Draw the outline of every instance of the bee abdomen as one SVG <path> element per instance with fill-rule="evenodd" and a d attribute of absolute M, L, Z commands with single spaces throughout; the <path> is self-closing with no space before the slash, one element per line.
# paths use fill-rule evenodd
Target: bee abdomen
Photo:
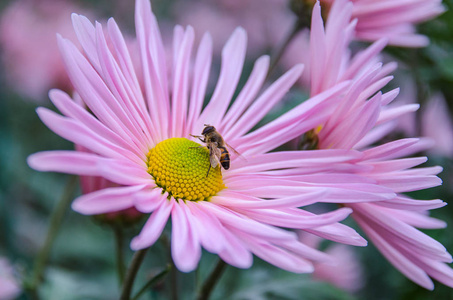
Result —
<path fill-rule="evenodd" d="M 220 150 L 221 151 L 220 162 L 222 166 L 225 170 L 228 170 L 230 166 L 230 158 L 229 153 L 225 147 L 218 147 Z"/>

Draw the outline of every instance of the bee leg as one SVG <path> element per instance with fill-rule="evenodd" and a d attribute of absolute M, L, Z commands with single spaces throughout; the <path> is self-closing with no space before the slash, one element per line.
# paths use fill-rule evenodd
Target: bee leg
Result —
<path fill-rule="evenodd" d="M 211 164 L 209 164 L 208 173 L 207 171 L 206 179 L 208 176 L 211 168 Z"/>
<path fill-rule="evenodd" d="M 187 148 L 191 149 L 204 148 L 204 146 L 199 146 L 197 147 L 189 147 Z"/>
<path fill-rule="evenodd" d="M 205 144 L 206 142 L 206 140 L 201 138 L 203 138 L 203 136 L 196 135 L 190 134 L 189 133 L 190 136 L 200 139 L 200 141 L 204 142 Z"/>

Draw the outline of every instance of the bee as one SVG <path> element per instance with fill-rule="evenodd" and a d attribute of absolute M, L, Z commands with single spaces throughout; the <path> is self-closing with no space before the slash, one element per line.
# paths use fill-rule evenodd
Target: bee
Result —
<path fill-rule="evenodd" d="M 209 151 L 210 163 L 206 177 L 209 175 L 210 167 L 215 168 L 220 163 L 222 167 L 227 171 L 230 167 L 230 155 L 226 147 L 228 147 L 239 156 L 241 155 L 225 142 L 222 136 L 219 134 L 214 126 L 206 124 L 204 124 L 204 128 L 201 136 L 189 134 L 193 137 L 197 138 L 205 144 Z"/>

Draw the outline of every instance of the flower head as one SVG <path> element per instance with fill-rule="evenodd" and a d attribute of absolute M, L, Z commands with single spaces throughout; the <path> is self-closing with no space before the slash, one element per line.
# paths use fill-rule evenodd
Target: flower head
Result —
<path fill-rule="evenodd" d="M 428 211 L 446 205 L 439 199 L 426 201 L 412 199 L 402 194 L 441 185 L 441 181 L 436 175 L 441 171 L 440 167 L 413 168 L 427 161 L 426 157 L 417 157 L 405 158 L 429 147 L 430 143 L 422 139 L 403 139 L 376 146 L 372 146 L 394 128 L 396 117 L 415 111 L 419 106 L 414 104 L 392 107 L 388 106 L 398 94 L 398 89 L 383 94 L 379 91 L 392 77 L 386 76 L 390 69 L 375 62 L 379 41 L 363 52 L 357 55 L 349 62 L 343 58 L 349 53 L 347 47 L 340 47 L 331 52 L 325 45 L 335 45 L 340 28 L 328 24 L 343 24 L 344 33 L 351 29 L 349 22 L 352 5 L 344 1 L 336 1 L 332 10 L 337 10 L 329 19 L 325 32 L 323 26 L 319 5 L 315 5 L 312 23 L 311 47 L 312 66 L 318 66 L 311 72 L 312 86 L 316 93 L 321 92 L 332 84 L 348 78 L 352 80 L 349 90 L 344 95 L 338 106 L 334 107 L 326 122 L 319 124 L 316 137 L 318 149 L 357 149 L 365 155 L 358 160 L 356 164 L 369 167 L 354 173 L 368 178 L 370 182 L 389 189 L 397 195 L 392 199 L 367 203 L 367 201 L 345 204 L 353 210 L 352 216 L 385 257 L 411 280 L 428 289 L 434 289 L 430 276 L 449 286 L 453 286 L 453 271 L 445 263 L 453 262 L 451 256 L 440 243 L 416 228 L 445 228 L 445 222 L 428 217 Z M 321 68 L 327 61 L 338 68 Z"/>
<path fill-rule="evenodd" d="M 84 54 L 69 41 L 59 36 L 59 44 L 70 79 L 88 110 L 57 89 L 50 92 L 51 100 L 64 116 L 59 115 L 45 108 L 38 108 L 39 117 L 52 130 L 61 136 L 88 149 L 91 153 L 76 151 L 57 151 L 37 153 L 29 157 L 28 164 L 37 170 L 65 172 L 85 176 L 99 176 L 116 184 L 81 196 L 74 201 L 72 209 L 85 214 L 109 213 L 133 207 L 141 212 L 151 214 L 139 235 L 132 240 L 130 248 L 137 250 L 151 246 L 159 237 L 170 217 L 172 226 L 172 256 L 177 267 L 182 271 L 192 271 L 197 265 L 203 248 L 218 255 L 229 264 L 244 268 L 252 264 L 252 253 L 281 268 L 295 272 L 308 272 L 314 270 L 310 261 L 327 259 L 324 254 L 299 242 L 294 232 L 282 228 L 302 229 L 333 240 L 356 245 L 364 245 L 364 241 L 353 229 L 338 223 L 352 211 L 347 207 L 320 216 L 297 208 L 317 202 L 355 202 L 357 198 L 375 201 L 393 198 L 394 192 L 371 185 L 350 173 L 358 167 L 352 162 L 362 155 L 356 151 L 340 150 L 269 152 L 325 120 L 328 104 L 344 91 L 347 83 L 336 85 L 266 125 L 253 130 L 266 113 L 283 97 L 303 71 L 300 65 L 291 69 L 260 94 L 269 67 L 269 58 L 264 56 L 257 60 L 250 76 L 233 103 L 232 98 L 239 80 L 245 58 L 246 36 L 244 29 L 237 28 L 223 49 L 219 80 L 209 101 L 203 109 L 211 62 L 212 42 L 209 34 L 204 35 L 193 59 L 194 29 L 175 26 L 172 67 L 166 68 L 166 55 L 157 23 L 147 0 L 137 0 L 136 8 L 137 53 L 130 53 L 115 20 L 109 19 L 106 30 L 100 23 L 93 24 L 83 16 L 73 15 L 74 26 Z M 205 125 L 211 123 L 226 141 L 225 145 L 199 142 L 189 135 L 200 135 Z M 241 159 L 231 150 L 229 170 L 210 160 L 210 151 L 219 151 L 220 161 L 229 144 L 246 158 Z M 135 70 L 131 56 L 138 56 L 141 60 L 140 72 Z M 337 182 L 343 174 L 348 182 Z"/>

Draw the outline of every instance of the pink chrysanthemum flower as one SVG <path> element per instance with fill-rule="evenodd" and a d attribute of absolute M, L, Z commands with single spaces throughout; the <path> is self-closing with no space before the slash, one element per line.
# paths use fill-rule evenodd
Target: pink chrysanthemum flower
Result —
<path fill-rule="evenodd" d="M 363 75 L 354 79 L 350 89 L 325 123 L 319 124 L 318 141 L 318 149 L 360 149 L 364 155 L 357 161 L 357 165 L 368 166 L 368 171 L 358 173 L 368 178 L 371 182 L 390 189 L 398 195 L 394 199 L 370 203 L 350 203 L 344 205 L 353 209 L 352 216 L 386 258 L 407 277 L 427 289 L 434 289 L 430 276 L 449 286 L 453 286 L 453 271 L 445 263 L 453 262 L 451 256 L 441 244 L 416 228 L 428 229 L 445 227 L 445 222 L 428 217 L 428 211 L 446 205 L 440 200 L 423 201 L 411 199 L 401 193 L 424 189 L 439 185 L 442 181 L 435 175 L 441 171 L 440 167 L 420 168 L 412 168 L 425 162 L 427 157 L 404 158 L 427 148 L 427 141 L 413 138 L 394 141 L 376 147 L 370 146 L 387 134 L 394 126 L 391 122 L 400 115 L 417 109 L 418 105 L 406 105 L 389 109 L 387 105 L 395 98 L 397 90 L 382 95 L 378 90 L 389 80 L 381 77 L 382 71 L 380 65 L 366 63 L 371 57 L 366 53 L 371 54 L 373 46 L 358 55 L 348 64 L 340 59 L 345 56 L 346 47 L 338 47 L 333 51 L 325 50 L 324 45 L 334 45 L 342 28 L 328 24 L 347 24 L 352 6 L 344 1 L 337 1 L 332 9 L 338 9 L 329 19 L 325 33 L 318 4 L 313 11 L 311 50 L 312 65 L 322 66 L 328 61 L 334 68 L 312 68 L 312 85 L 316 93 L 328 87 L 354 70 Z"/>
<path fill-rule="evenodd" d="M 131 241 L 131 248 L 137 250 L 151 246 L 158 239 L 170 217 L 172 222 L 172 256 L 177 267 L 186 272 L 196 268 L 203 248 L 219 255 L 226 263 L 243 268 L 251 266 L 253 254 L 281 268 L 295 272 L 308 272 L 314 269 L 309 261 L 326 259 L 325 255 L 300 243 L 295 233 L 281 228 L 302 229 L 332 240 L 357 245 L 365 245 L 364 241 L 353 229 L 338 223 L 352 211 L 347 207 L 321 216 L 296 208 L 317 202 L 332 202 L 379 201 L 392 198 L 396 195 L 389 189 L 370 184 L 360 176 L 350 174 L 362 167 L 351 163 L 362 156 L 358 151 L 338 150 L 268 152 L 326 120 L 330 102 L 334 102 L 347 86 L 347 82 L 335 86 L 268 124 L 255 130 L 250 131 L 284 95 L 302 73 L 302 66 L 294 67 L 259 95 L 270 63 L 267 56 L 258 59 L 244 87 L 229 108 L 245 59 L 246 35 L 243 29 L 236 30 L 223 49 L 221 69 L 217 85 L 208 104 L 203 108 L 211 61 L 212 43 L 210 36 L 205 33 L 192 62 L 193 29 L 176 26 L 174 36 L 172 68 L 167 68 L 162 39 L 148 0 L 137 0 L 136 7 L 137 53 L 130 53 L 115 20 L 109 19 L 106 30 L 97 22 L 94 27 L 86 17 L 73 15 L 74 28 L 85 53 L 80 52 L 71 42 L 60 37 L 59 43 L 68 73 L 77 93 L 87 106 L 89 111 L 61 91 L 50 91 L 50 98 L 64 117 L 44 108 L 38 108 L 39 117 L 52 130 L 61 136 L 93 152 L 65 151 L 41 152 L 29 157 L 28 164 L 37 170 L 62 172 L 86 176 L 100 176 L 118 185 L 81 196 L 74 201 L 73 209 L 84 214 L 102 214 L 135 207 L 143 213 L 151 213 L 140 234 Z M 190 134 L 200 135 L 204 124 L 213 124 L 227 142 L 244 156 L 244 161 L 231 152 L 231 169 L 222 171 L 219 166 L 210 169 L 209 151 L 204 143 L 196 143 Z M 131 55 L 141 57 L 141 69 L 137 72 L 133 67 Z"/>
<path fill-rule="evenodd" d="M 375 41 L 386 37 L 391 45 L 406 47 L 425 47 L 429 42 L 427 37 L 416 33 L 415 24 L 429 20 L 439 15 L 445 11 L 441 0 L 408 0 L 404 1 L 384 0 L 371 1 L 365 0 L 352 0 L 353 8 L 351 20 L 357 19 L 357 25 L 355 29 L 355 38 L 367 41 Z M 321 0 L 321 2 L 329 5 L 333 4 L 338 0 Z M 331 16 L 329 11 L 329 17 Z"/>

